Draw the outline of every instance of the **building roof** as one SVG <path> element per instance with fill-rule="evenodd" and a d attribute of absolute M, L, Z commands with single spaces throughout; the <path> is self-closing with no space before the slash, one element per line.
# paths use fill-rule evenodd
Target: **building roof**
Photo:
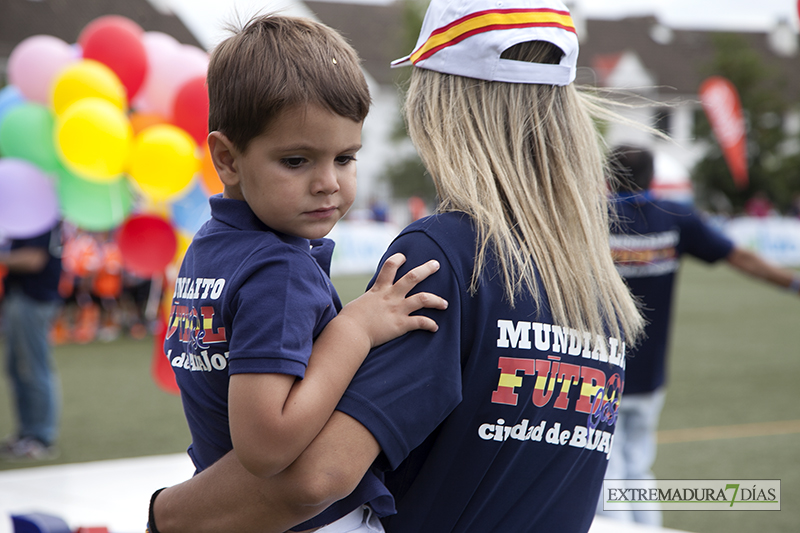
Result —
<path fill-rule="evenodd" d="M 41 34 L 51 35 L 70 43 L 76 42 L 80 32 L 89 22 L 103 15 L 115 14 L 127 17 L 137 23 L 146 31 L 159 31 L 170 35 L 182 43 L 200 47 L 199 42 L 176 16 L 160 12 L 154 8 L 148 0 L 0 0 L 0 58 L 7 58 L 15 46 L 28 37 Z"/>
<path fill-rule="evenodd" d="M 675 95 L 694 95 L 705 77 L 709 75 L 708 69 L 714 57 L 714 32 L 706 31 L 669 29 L 660 25 L 654 17 L 639 17 L 619 20 L 586 20 L 586 37 L 582 40 L 579 61 L 579 81 L 585 83 L 602 83 L 602 72 L 614 60 L 626 52 L 634 52 L 648 71 L 656 85 L 674 88 Z M 739 33 L 764 60 L 767 64 L 780 71 L 786 82 L 786 96 L 795 99 L 800 91 L 800 55 L 783 56 L 776 53 L 769 44 L 769 34 L 761 32 Z"/>
<path fill-rule="evenodd" d="M 373 5 L 304 1 L 305 5 L 324 23 L 342 33 L 359 53 L 365 70 L 380 84 L 392 84 L 397 78 L 397 71 L 390 69 L 390 62 L 411 52 L 404 49 L 403 7 L 401 1 L 386 5 Z"/>

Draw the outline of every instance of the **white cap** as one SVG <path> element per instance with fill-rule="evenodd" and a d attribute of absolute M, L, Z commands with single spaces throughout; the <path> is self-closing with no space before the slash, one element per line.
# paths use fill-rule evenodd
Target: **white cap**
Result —
<path fill-rule="evenodd" d="M 567 8 L 560 0 L 432 0 L 427 11 L 417 43 L 413 52 L 407 56 L 392 62 L 392 67 L 411 65 L 443 73 L 492 81 L 565 86 L 575 80 L 579 45 L 575 26 Z M 565 52 L 559 64 L 542 64 L 500 58 L 502 52 L 516 44 L 529 41 L 548 41 Z"/>

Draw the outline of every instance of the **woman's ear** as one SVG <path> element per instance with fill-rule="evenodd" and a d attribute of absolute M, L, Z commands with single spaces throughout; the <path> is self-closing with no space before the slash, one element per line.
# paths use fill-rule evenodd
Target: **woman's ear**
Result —
<path fill-rule="evenodd" d="M 227 187 L 233 187 L 239 185 L 239 178 L 237 170 L 237 151 L 230 140 L 225 135 L 218 131 L 213 131 L 209 133 L 207 140 L 210 153 L 214 166 L 223 184 Z"/>

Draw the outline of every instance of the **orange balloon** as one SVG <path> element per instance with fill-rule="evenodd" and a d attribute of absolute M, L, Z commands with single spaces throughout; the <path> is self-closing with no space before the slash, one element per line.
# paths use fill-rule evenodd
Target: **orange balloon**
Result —
<path fill-rule="evenodd" d="M 138 134 L 147 127 L 159 124 L 163 124 L 167 122 L 162 116 L 156 113 L 134 112 L 130 114 L 129 119 L 134 132 L 134 136 Z"/>
<path fill-rule="evenodd" d="M 223 184 L 220 179 L 213 164 L 209 148 L 207 142 L 203 144 L 203 155 L 201 161 L 201 181 L 204 189 L 209 196 L 223 192 L 224 188 Z"/>

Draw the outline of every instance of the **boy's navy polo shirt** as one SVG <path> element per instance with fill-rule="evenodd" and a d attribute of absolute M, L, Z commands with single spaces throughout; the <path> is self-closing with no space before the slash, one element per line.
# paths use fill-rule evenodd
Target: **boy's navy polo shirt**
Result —
<path fill-rule="evenodd" d="M 688 254 L 709 263 L 728 257 L 734 244 L 726 237 L 703 221 L 700 215 L 689 206 L 671 202 L 652 199 L 650 193 L 642 194 L 620 194 L 614 200 L 619 223 L 612 226 L 611 245 L 618 271 L 625 279 L 633 294 L 642 301 L 642 309 L 647 323 L 645 339 L 629 353 L 626 371 L 626 394 L 631 394 L 652 392 L 664 385 L 666 378 L 665 368 L 675 280 L 683 254 Z"/>
<path fill-rule="evenodd" d="M 187 251 L 176 280 L 164 349 L 175 372 L 192 438 L 188 451 L 199 473 L 232 449 L 228 416 L 228 396 L 229 376 L 238 373 L 279 373 L 303 377 L 315 339 L 342 306 L 327 273 L 334 245 L 327 238 L 313 241 L 272 231 L 257 218 L 246 202 L 214 196 L 210 200 L 212 218 L 201 227 Z M 338 502 L 315 519 L 298 526 L 301 530 L 332 522 L 366 502 L 371 502 L 379 515 L 393 512 L 393 506 L 387 490 L 374 476 L 368 475 L 349 498 Z"/>
<path fill-rule="evenodd" d="M 424 310 L 439 323 L 438 332 L 415 331 L 372 350 L 337 407 L 367 426 L 383 448 L 377 464 L 385 470 L 385 482 L 395 497 L 398 513 L 383 520 L 388 533 L 532 531 L 585 532 L 590 528 L 612 444 L 616 409 L 624 377 L 624 348 L 617 339 L 599 338 L 553 323 L 545 296 L 538 305 L 531 297 L 520 296 L 514 308 L 508 304 L 496 262 L 489 260 L 475 295 L 469 294 L 477 237 L 469 217 L 462 213 L 447 213 L 417 221 L 401 233 L 383 258 L 400 251 L 408 258 L 399 275 L 433 258 L 439 261 L 442 268 L 415 288 L 440 295 L 449 301 L 448 310 Z"/>

